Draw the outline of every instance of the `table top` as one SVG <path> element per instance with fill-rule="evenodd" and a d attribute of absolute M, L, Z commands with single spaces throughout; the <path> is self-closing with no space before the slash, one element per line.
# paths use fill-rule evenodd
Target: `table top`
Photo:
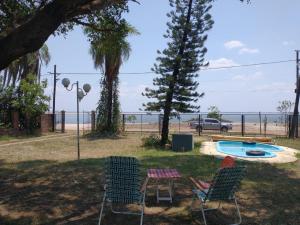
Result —
<path fill-rule="evenodd" d="M 181 176 L 181 174 L 175 169 L 148 169 L 147 174 L 149 178 L 161 179 L 166 178 L 180 178 Z"/>

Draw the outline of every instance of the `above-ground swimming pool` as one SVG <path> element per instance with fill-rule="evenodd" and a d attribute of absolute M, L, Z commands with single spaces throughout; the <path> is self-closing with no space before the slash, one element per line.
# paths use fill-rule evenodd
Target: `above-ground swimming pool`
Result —
<path fill-rule="evenodd" d="M 256 158 L 267 158 L 276 157 L 276 155 L 274 152 L 284 151 L 281 147 L 273 145 L 258 143 L 241 142 L 237 141 L 218 141 L 217 144 L 217 151 L 221 152 L 222 153 L 239 157 Z M 264 154 L 265 155 L 247 155 L 251 153 L 251 152 L 255 153 L 260 152 Z"/>

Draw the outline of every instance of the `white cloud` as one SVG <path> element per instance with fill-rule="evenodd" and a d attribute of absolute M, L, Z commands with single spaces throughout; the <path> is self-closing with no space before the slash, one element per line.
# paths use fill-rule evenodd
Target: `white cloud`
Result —
<path fill-rule="evenodd" d="M 257 86 L 252 90 L 255 91 L 269 91 L 286 92 L 293 92 L 295 88 L 293 84 L 282 82 L 273 82 L 273 83 L 262 85 Z"/>
<path fill-rule="evenodd" d="M 249 81 L 258 80 L 263 78 L 263 73 L 259 71 L 260 72 L 255 72 L 254 74 L 246 75 L 237 75 L 233 77 L 232 78 L 233 81 L 245 81 L 243 82 Z"/>
<path fill-rule="evenodd" d="M 223 58 L 218 58 L 220 59 L 210 60 L 209 63 L 209 68 L 216 68 L 223 67 L 238 66 L 239 64 L 235 62 L 231 59 Z"/>
<path fill-rule="evenodd" d="M 239 54 L 243 54 L 247 53 L 250 54 L 259 53 L 259 49 L 255 48 L 251 48 L 247 47 L 247 45 L 240 41 L 236 40 L 230 40 L 232 41 L 228 41 L 224 43 L 225 48 L 228 49 L 239 49 Z"/>
<path fill-rule="evenodd" d="M 283 40 L 282 45 L 286 46 L 290 45 L 293 45 L 295 43 L 292 41 L 284 41 Z"/>
<path fill-rule="evenodd" d="M 241 48 L 239 51 L 239 54 L 242 54 L 247 53 L 252 54 L 259 53 L 259 49 L 255 48 L 251 48 L 243 47 L 245 48 Z"/>
<path fill-rule="evenodd" d="M 238 48 L 244 47 L 245 45 L 241 42 L 237 40 L 230 40 L 232 41 L 228 41 L 224 43 L 225 48 L 229 49 Z"/>
<path fill-rule="evenodd" d="M 134 98 L 134 97 L 138 96 L 142 96 L 142 92 L 145 92 L 145 88 L 149 86 L 142 84 L 141 84 L 137 86 L 131 86 L 126 82 L 122 82 L 120 86 L 120 90 L 119 95 L 122 97 L 129 97 L 129 96 Z"/>

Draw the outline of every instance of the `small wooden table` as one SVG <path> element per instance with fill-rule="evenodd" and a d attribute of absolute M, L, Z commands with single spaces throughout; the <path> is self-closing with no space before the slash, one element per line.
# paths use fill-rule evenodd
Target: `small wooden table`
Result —
<path fill-rule="evenodd" d="M 172 204 L 173 192 L 174 184 L 174 180 L 181 178 L 181 174 L 175 169 L 148 169 L 147 174 L 148 178 L 151 179 L 155 180 L 158 184 L 157 185 L 157 192 L 156 190 L 157 198 L 157 203 L 159 203 L 159 201 L 170 201 Z M 160 188 L 159 181 L 161 180 L 168 180 L 168 190 L 169 196 L 160 196 L 159 189 Z"/>

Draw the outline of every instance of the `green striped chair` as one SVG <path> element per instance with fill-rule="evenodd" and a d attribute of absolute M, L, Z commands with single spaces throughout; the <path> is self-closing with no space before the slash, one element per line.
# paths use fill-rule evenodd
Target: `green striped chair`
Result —
<path fill-rule="evenodd" d="M 198 181 L 192 178 L 190 178 L 194 185 L 197 188 L 193 190 L 194 196 L 193 194 L 193 199 L 191 209 L 194 210 L 193 206 L 196 198 L 200 199 L 200 207 L 204 221 L 205 225 L 207 225 L 205 214 L 206 211 L 219 209 L 221 201 L 227 201 L 229 200 L 234 201 L 236 208 L 237 214 L 239 218 L 238 224 L 242 223 L 242 220 L 236 198 L 234 193 L 239 189 L 240 183 L 244 176 L 246 171 L 246 167 L 242 166 L 236 166 L 238 167 L 224 168 L 220 168 L 217 172 L 213 180 L 209 184 L 204 182 Z M 205 204 L 211 201 L 219 201 L 219 204 L 218 208 L 205 208 Z M 205 185 L 202 184 L 205 183 Z"/>
<path fill-rule="evenodd" d="M 112 212 L 118 214 L 126 214 L 141 215 L 140 224 L 141 225 L 143 224 L 143 218 L 145 202 L 145 195 L 147 182 L 147 178 L 142 186 L 141 184 L 139 164 L 138 159 L 131 157 L 124 157 L 112 156 L 105 159 L 105 176 L 106 180 L 104 188 L 105 190 L 100 212 L 99 220 L 98 225 L 101 225 L 101 221 L 104 208 L 106 204 L 110 205 Z M 112 208 L 114 204 L 122 204 L 126 205 L 129 204 L 139 204 L 141 212 L 117 211 Z"/>

